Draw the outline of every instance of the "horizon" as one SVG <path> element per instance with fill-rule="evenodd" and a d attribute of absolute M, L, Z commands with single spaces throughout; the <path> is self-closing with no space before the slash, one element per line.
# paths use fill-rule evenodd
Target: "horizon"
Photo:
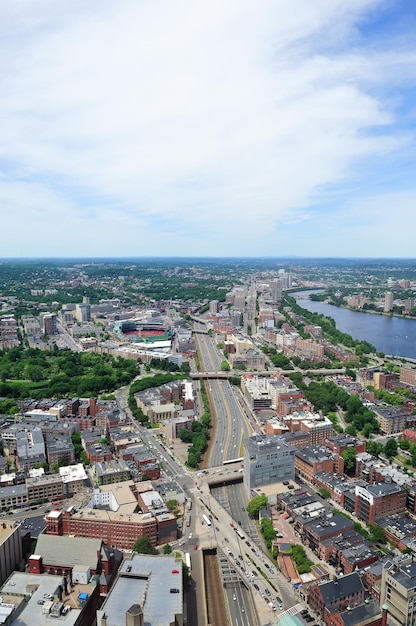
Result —
<path fill-rule="evenodd" d="M 414 95 L 416 84 L 416 17 L 412 0 L 294 0 L 290 3 L 221 1 L 195 5 L 184 0 L 151 4 L 139 1 L 46 0 L 39 6 L 28 0 L 0 5 L 0 79 L 1 83 L 0 198 L 3 237 L 1 254 L 8 258 L 374 258 L 413 259 L 416 224 L 416 135 Z"/>

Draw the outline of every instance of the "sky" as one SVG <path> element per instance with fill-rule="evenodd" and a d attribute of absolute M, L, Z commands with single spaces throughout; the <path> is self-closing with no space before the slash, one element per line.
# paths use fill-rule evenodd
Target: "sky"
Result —
<path fill-rule="evenodd" d="M 412 0 L 216 0 L 205 2 L 176 0 L 16 0 L 0 3 L 0 257 L 71 257 L 194 256 L 409 257 L 416 257 L 416 3 Z"/>

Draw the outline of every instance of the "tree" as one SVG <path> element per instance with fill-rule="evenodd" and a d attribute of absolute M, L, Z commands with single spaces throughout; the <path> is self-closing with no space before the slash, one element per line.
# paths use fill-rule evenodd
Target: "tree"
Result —
<path fill-rule="evenodd" d="M 267 496 L 263 495 L 262 496 L 258 496 L 252 499 L 248 504 L 246 508 L 247 513 L 250 517 L 258 519 L 259 511 L 263 508 L 267 506 L 268 502 Z"/>
<path fill-rule="evenodd" d="M 157 550 L 153 547 L 149 536 L 144 536 L 142 537 L 138 537 L 132 548 L 133 551 L 142 554 L 149 554 L 153 555 L 157 554 Z"/>
<path fill-rule="evenodd" d="M 330 493 L 327 489 L 323 488 L 321 488 L 318 490 L 322 498 L 326 499 L 330 497 Z"/>
<path fill-rule="evenodd" d="M 168 543 L 167 545 L 166 543 L 163 549 L 163 554 L 165 554 L 167 555 L 172 553 L 172 548 L 170 544 Z"/>
<path fill-rule="evenodd" d="M 222 361 L 221 366 L 221 371 L 230 371 L 230 369 L 231 369 L 229 364 L 228 361 Z"/>
<path fill-rule="evenodd" d="M 390 458 L 394 457 L 397 453 L 397 443 L 395 439 L 393 438 L 389 438 L 386 443 L 384 450 L 385 455 L 390 459 Z"/>
<path fill-rule="evenodd" d="M 356 456 L 357 453 L 355 448 L 351 447 L 346 449 L 342 452 L 340 456 L 344 459 L 344 470 L 346 474 L 352 476 L 355 474 L 355 470 Z"/>
<path fill-rule="evenodd" d="M 386 538 L 385 532 L 383 528 L 377 526 L 369 525 L 371 530 L 371 535 L 370 540 L 376 543 L 386 544 L 387 541 Z"/>

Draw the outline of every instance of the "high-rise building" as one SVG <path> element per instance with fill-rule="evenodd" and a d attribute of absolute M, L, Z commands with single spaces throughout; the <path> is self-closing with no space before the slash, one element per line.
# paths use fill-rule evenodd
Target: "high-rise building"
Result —
<path fill-rule="evenodd" d="M 91 308 L 89 303 L 84 303 L 84 302 L 80 304 L 76 304 L 75 315 L 76 319 L 81 323 L 88 322 L 91 320 Z"/>
<path fill-rule="evenodd" d="M 387 291 L 385 295 L 384 306 L 384 312 L 389 312 L 392 310 L 393 306 L 393 294 L 391 291 Z"/>

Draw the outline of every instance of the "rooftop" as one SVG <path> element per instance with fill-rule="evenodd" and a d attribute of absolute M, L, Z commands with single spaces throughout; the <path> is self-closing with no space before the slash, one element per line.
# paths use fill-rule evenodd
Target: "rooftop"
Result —
<path fill-rule="evenodd" d="M 181 615 L 183 611 L 182 566 L 181 560 L 171 556 L 133 555 L 130 560 L 125 560 L 121 566 L 118 578 L 101 609 L 97 613 L 97 623 L 101 623 L 101 618 L 105 614 L 107 626 L 118 626 L 125 623 L 125 613 L 134 604 L 140 605 L 144 611 L 144 624 L 156 624 L 160 626 L 167 626 L 174 622 L 175 615 Z M 169 593 L 167 589 L 179 589 L 179 593 Z"/>

